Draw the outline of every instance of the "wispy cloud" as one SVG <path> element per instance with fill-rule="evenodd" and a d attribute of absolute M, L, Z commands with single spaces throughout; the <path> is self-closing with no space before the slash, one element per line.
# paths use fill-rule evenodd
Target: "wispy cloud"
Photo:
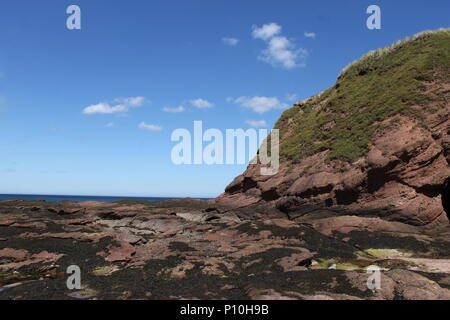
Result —
<path fill-rule="evenodd" d="M 112 104 L 107 102 L 103 102 L 93 105 L 87 107 L 83 109 L 82 113 L 86 115 L 103 114 L 125 113 L 129 111 L 129 109 L 143 106 L 146 103 L 150 103 L 143 97 L 138 97 L 122 98 L 118 98 L 114 99 Z"/>
<path fill-rule="evenodd" d="M 296 100 L 298 99 L 298 95 L 297 94 L 293 94 L 289 93 L 290 94 L 286 94 L 286 100 L 291 101 L 291 102 Z"/>
<path fill-rule="evenodd" d="M 245 108 L 248 108 L 257 113 L 261 114 L 269 111 L 273 109 L 284 109 L 288 107 L 288 105 L 279 101 L 277 97 L 267 97 L 261 96 L 247 97 L 243 96 L 234 100 L 234 103 L 238 104 Z"/>
<path fill-rule="evenodd" d="M 109 122 L 105 124 L 105 127 L 109 128 L 114 127 L 114 123 L 113 122 Z"/>
<path fill-rule="evenodd" d="M 239 39 L 235 38 L 231 38 L 226 37 L 222 38 L 222 42 L 227 45 L 231 46 L 235 46 L 239 43 Z"/>
<path fill-rule="evenodd" d="M 180 106 L 172 108 L 168 107 L 163 108 L 164 113 L 165 112 L 172 113 L 181 113 L 185 111 L 185 110 L 184 106 L 180 105 Z"/>
<path fill-rule="evenodd" d="M 144 123 L 146 122 L 142 122 L 138 124 L 138 128 L 143 130 L 150 131 L 161 131 L 164 129 L 160 126 L 151 124 Z"/>
<path fill-rule="evenodd" d="M 304 35 L 305 37 L 310 38 L 316 38 L 316 33 L 312 32 L 305 32 Z"/>
<path fill-rule="evenodd" d="M 296 67 L 304 66 L 304 62 L 301 62 L 308 54 L 307 50 L 302 48 L 297 48 L 294 42 L 283 36 L 281 36 L 282 27 L 274 22 L 269 24 L 266 24 L 260 27 L 253 25 L 252 37 L 256 39 L 260 39 L 266 42 L 267 48 L 263 50 L 258 58 L 259 59 L 270 64 L 275 67 L 280 66 L 286 69 L 292 69 Z"/>
<path fill-rule="evenodd" d="M 191 100 L 191 105 L 197 108 L 202 109 L 210 108 L 214 107 L 214 104 L 206 100 L 199 98 L 200 99 Z"/>
<path fill-rule="evenodd" d="M 279 25 L 275 23 L 269 23 L 271 24 L 266 24 L 261 27 L 258 27 L 255 25 L 252 26 L 253 31 L 252 32 L 252 36 L 256 39 L 268 40 L 276 35 L 281 33 L 282 29 L 283 28 Z"/>
<path fill-rule="evenodd" d="M 267 127 L 267 124 L 265 120 L 247 120 L 246 122 L 249 126 L 257 128 L 260 128 Z"/>

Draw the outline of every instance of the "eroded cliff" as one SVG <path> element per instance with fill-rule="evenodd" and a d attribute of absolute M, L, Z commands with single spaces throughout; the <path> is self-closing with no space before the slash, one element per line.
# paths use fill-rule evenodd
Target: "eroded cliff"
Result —
<path fill-rule="evenodd" d="M 281 168 L 275 176 L 260 176 L 260 165 L 250 165 L 247 170 L 227 187 L 225 193 L 217 199 L 217 203 L 233 207 L 240 207 L 262 202 L 278 209 L 294 218 L 305 214 L 316 208 L 342 209 L 355 215 L 374 216 L 415 225 L 449 224 L 442 206 L 441 193 L 445 179 L 450 176 L 450 119 L 450 29 L 443 29 L 436 31 L 423 33 L 396 43 L 389 47 L 373 51 L 344 69 L 333 87 L 313 97 L 297 103 L 290 109 L 284 112 L 274 128 L 280 129 L 280 146 Z"/>

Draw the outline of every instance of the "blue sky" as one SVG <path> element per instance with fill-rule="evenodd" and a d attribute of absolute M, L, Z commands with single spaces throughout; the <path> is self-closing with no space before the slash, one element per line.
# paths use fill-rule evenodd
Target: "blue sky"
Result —
<path fill-rule="evenodd" d="M 285 107 L 330 87 L 343 67 L 366 52 L 427 29 L 449 27 L 450 2 L 446 0 L 408 1 L 345 0 L 341 1 L 280 1 L 154 0 L 105 1 L 101 0 L 41 1 L 3 0 L 0 7 L 0 193 L 141 196 L 179 196 L 214 197 L 221 193 L 229 182 L 245 169 L 245 165 L 177 166 L 172 163 L 170 155 L 175 143 L 170 140 L 171 132 L 178 128 L 192 129 L 194 120 L 202 120 L 204 127 L 221 129 L 249 128 L 253 125 L 272 127 Z M 382 30 L 369 30 L 366 26 L 366 8 L 373 3 L 382 9 Z M 81 8 L 82 30 L 68 30 L 66 26 L 66 7 L 75 3 Z"/>

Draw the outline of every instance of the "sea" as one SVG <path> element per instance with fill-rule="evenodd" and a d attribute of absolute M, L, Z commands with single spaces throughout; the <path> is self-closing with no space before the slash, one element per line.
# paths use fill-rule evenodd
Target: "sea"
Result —
<path fill-rule="evenodd" d="M 0 200 L 44 200 L 48 202 L 71 201 L 76 202 L 94 201 L 101 202 L 114 202 L 122 200 L 143 200 L 153 202 L 163 200 L 173 199 L 177 199 L 177 197 L 168 198 L 162 197 L 131 197 L 109 196 L 89 196 L 67 195 L 33 195 L 11 194 L 0 194 Z"/>

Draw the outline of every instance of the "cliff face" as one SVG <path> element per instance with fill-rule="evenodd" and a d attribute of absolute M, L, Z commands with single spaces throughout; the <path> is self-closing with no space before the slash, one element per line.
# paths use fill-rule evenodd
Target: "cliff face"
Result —
<path fill-rule="evenodd" d="M 250 165 L 246 171 L 231 183 L 216 201 L 221 204 L 237 207 L 260 203 L 275 207 L 293 218 L 304 215 L 315 208 L 325 208 L 349 211 L 353 215 L 374 216 L 415 225 L 448 224 L 440 196 L 445 179 L 450 176 L 450 28 L 437 31 L 423 33 L 390 46 L 370 53 L 344 70 L 333 87 L 316 96 L 297 103 L 282 115 L 275 127 L 280 130 L 280 147 L 281 165 L 279 173 L 273 176 L 260 176 L 260 165 Z"/>

